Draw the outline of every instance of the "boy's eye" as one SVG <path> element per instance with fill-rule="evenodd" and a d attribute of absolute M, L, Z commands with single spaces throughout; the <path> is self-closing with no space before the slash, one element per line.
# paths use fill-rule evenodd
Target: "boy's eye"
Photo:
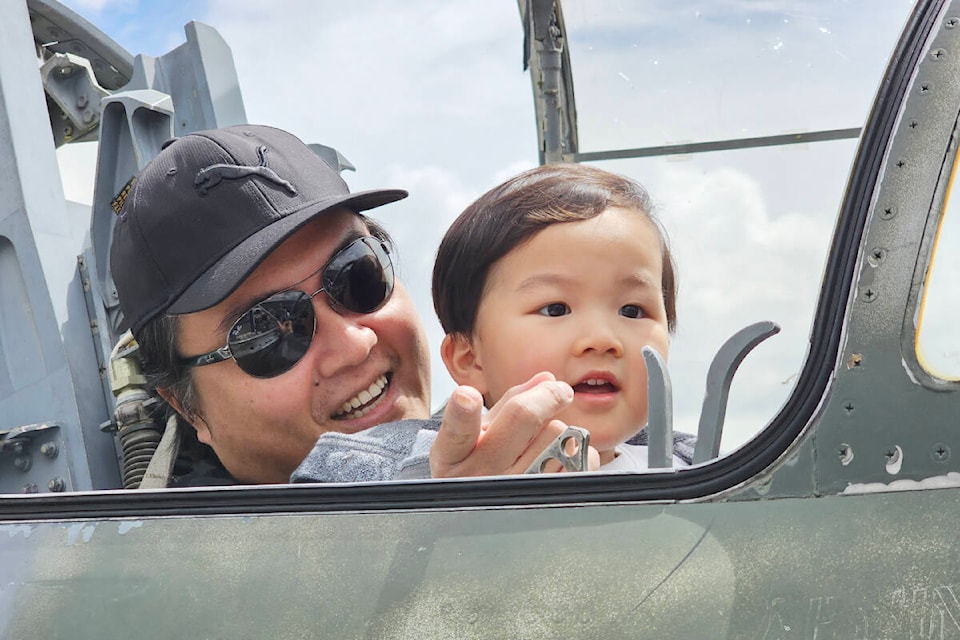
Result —
<path fill-rule="evenodd" d="M 639 318 L 644 315 L 640 305 L 623 305 L 619 311 L 620 315 L 629 318 Z"/>
<path fill-rule="evenodd" d="M 570 311 L 568 306 L 564 303 L 551 303 L 538 309 L 539 314 L 551 317 L 556 317 L 568 314 Z"/>

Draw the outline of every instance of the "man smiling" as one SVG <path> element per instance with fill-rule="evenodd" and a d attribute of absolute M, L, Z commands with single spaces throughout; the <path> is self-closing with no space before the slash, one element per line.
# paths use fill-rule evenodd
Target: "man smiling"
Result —
<path fill-rule="evenodd" d="M 223 480 L 250 483 L 283 483 L 324 432 L 356 433 L 382 423 L 429 416 L 429 359 L 423 326 L 402 284 L 394 278 L 389 238 L 379 225 L 359 213 L 406 197 L 406 191 L 385 189 L 352 193 L 336 172 L 293 135 L 270 127 L 243 125 L 187 135 L 172 142 L 137 176 L 116 222 L 110 261 L 124 316 L 139 344 L 146 373 L 162 397 L 194 428 L 197 440 L 213 449 L 226 471 Z M 434 477 L 521 472 L 565 427 L 551 418 L 571 400 L 569 385 L 541 376 L 507 394 L 497 410 L 481 417 L 482 400 L 474 390 L 461 386 L 453 394 L 430 459 Z M 180 484 L 206 484 L 210 479 L 201 474 Z"/>

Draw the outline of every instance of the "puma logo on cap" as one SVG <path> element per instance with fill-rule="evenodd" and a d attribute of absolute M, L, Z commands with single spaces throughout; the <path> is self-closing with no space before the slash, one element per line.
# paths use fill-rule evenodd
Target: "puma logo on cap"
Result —
<path fill-rule="evenodd" d="M 215 164 L 202 169 L 196 175 L 194 185 L 201 196 L 207 195 L 209 190 L 219 185 L 225 180 L 239 180 L 255 176 L 262 178 L 284 189 L 292 196 L 297 195 L 297 190 L 290 182 L 282 178 L 272 169 L 266 165 L 267 146 L 260 145 L 257 150 L 260 161 L 258 166 L 242 166 L 226 164 Z"/>

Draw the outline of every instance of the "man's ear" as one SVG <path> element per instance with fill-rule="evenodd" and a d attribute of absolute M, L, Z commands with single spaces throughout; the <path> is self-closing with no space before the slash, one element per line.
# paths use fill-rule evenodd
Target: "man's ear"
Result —
<path fill-rule="evenodd" d="M 212 441 L 210 431 L 206 423 L 198 413 L 188 413 L 184 410 L 182 405 L 175 395 L 166 388 L 158 387 L 157 392 L 168 404 L 196 430 L 198 440 L 202 443 L 212 447 Z"/>
<path fill-rule="evenodd" d="M 477 389 L 482 395 L 486 396 L 487 386 L 482 365 L 476 349 L 469 337 L 462 334 L 448 334 L 443 338 L 440 351 L 444 363 L 449 373 L 456 383 L 460 385 L 468 385 Z"/>

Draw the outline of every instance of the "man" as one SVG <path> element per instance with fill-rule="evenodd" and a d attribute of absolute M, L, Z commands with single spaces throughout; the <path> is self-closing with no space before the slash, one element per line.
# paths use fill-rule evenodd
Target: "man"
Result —
<path fill-rule="evenodd" d="M 187 135 L 170 143 L 137 176 L 124 202 L 114 230 L 110 261 L 124 316 L 139 344 L 145 370 L 162 397 L 194 428 L 198 441 L 212 448 L 225 470 L 218 482 L 283 483 L 324 432 L 357 433 L 386 422 L 429 416 L 429 359 L 423 326 L 402 284 L 395 281 L 385 231 L 360 213 L 406 197 L 405 190 L 376 190 L 351 194 L 340 176 L 296 137 L 268 126 L 243 125 Z M 551 418 L 573 399 L 570 387 L 546 374 L 512 390 L 484 416 L 481 396 L 465 386 L 453 392 L 429 458 L 433 477 L 521 473 L 566 427 Z M 186 483 L 206 484 L 203 475 Z"/>

